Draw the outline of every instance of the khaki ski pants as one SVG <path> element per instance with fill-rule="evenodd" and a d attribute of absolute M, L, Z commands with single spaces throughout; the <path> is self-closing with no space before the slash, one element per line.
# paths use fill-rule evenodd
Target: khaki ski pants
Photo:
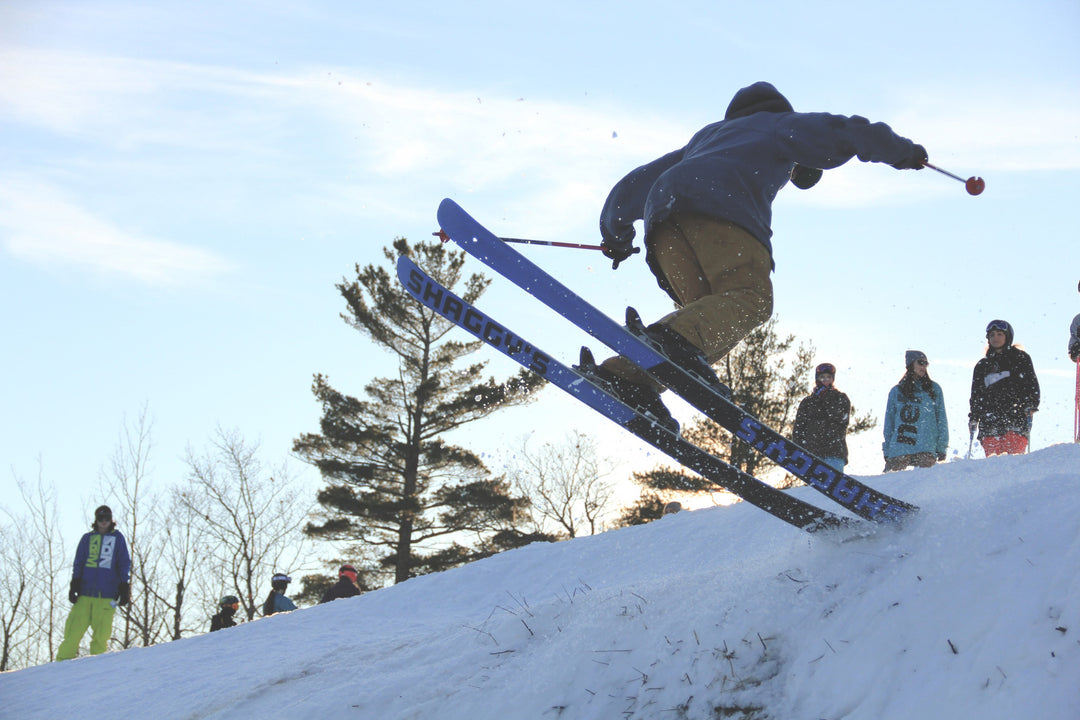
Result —
<path fill-rule="evenodd" d="M 726 355 L 751 331 L 768 320 L 772 312 L 771 256 L 765 246 L 744 229 L 734 224 L 697 213 L 676 213 L 652 229 L 648 239 L 657 265 L 683 307 L 659 320 L 678 332 L 703 351 L 711 365 Z M 606 368 L 631 381 L 657 387 L 644 372 L 625 359 L 613 358 L 603 363 Z"/>

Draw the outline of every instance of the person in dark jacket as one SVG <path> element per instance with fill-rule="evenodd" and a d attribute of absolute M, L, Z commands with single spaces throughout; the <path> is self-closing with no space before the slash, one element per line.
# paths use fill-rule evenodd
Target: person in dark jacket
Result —
<path fill-rule="evenodd" d="M 275 573 L 272 577 L 272 588 L 267 598 L 264 602 L 262 610 L 264 618 L 276 613 L 291 611 L 297 609 L 295 603 L 284 594 L 288 586 L 291 581 L 291 577 L 283 573 Z"/>
<path fill-rule="evenodd" d="M 1031 358 L 1027 353 L 1013 346 L 1014 330 L 1005 320 L 993 320 L 987 325 L 986 334 L 988 345 L 985 357 L 979 360 L 974 369 L 970 398 L 969 430 L 973 435 L 976 431 L 986 456 L 1001 454 L 1021 454 L 1026 451 L 1030 435 L 1033 414 L 1039 409 L 1040 389 Z"/>
<path fill-rule="evenodd" d="M 210 632 L 233 627 L 237 625 L 234 616 L 239 607 L 239 599 L 231 595 L 226 595 L 219 601 L 219 612 L 211 617 L 211 621 Z"/>
<path fill-rule="evenodd" d="M 849 397 L 834 386 L 836 367 L 829 363 L 822 363 L 815 369 L 815 387 L 811 394 L 802 400 L 797 410 L 792 437 L 795 442 L 804 447 L 834 469 L 843 472 L 848 460 L 848 451 L 846 439 L 851 409 Z"/>
<path fill-rule="evenodd" d="M 921 169 L 928 158 L 924 147 L 896 134 L 889 126 L 857 116 L 794 112 L 791 103 L 769 82 L 757 82 L 736 92 L 723 119 L 698 131 L 686 145 L 630 172 L 612 188 L 599 218 L 603 251 L 615 267 L 640 250 L 633 245 L 635 221 L 644 220 L 645 259 L 660 285 L 680 308 L 646 328 L 668 357 L 720 386 L 711 368 L 753 329 L 768 320 L 773 309 L 771 205 L 778 192 L 789 180 L 798 188 L 809 189 L 820 179 L 823 169 L 837 168 L 857 156 L 861 161 L 886 163 L 897 169 Z M 623 400 L 651 414 L 676 431 L 679 426 L 658 398 L 662 387 L 628 360 L 610 357 L 593 372 Z"/>
<path fill-rule="evenodd" d="M 886 461 L 884 472 L 898 471 L 911 467 L 932 467 L 936 462 L 945 460 L 948 443 L 948 425 L 941 386 L 930 379 L 928 368 L 929 362 L 924 352 L 909 349 L 905 354 L 906 372 L 900 382 L 890 391 L 883 426 L 884 437 L 883 454 Z"/>
<path fill-rule="evenodd" d="M 79 645 L 88 628 L 92 630 L 89 652 L 92 656 L 105 652 L 110 638 L 116 606 L 126 606 L 130 601 L 130 575 L 131 561 L 125 538 L 116 528 L 110 507 L 103 505 L 95 510 L 92 532 L 83 535 L 77 547 L 68 597 L 73 606 L 65 624 L 63 639 L 57 651 L 56 660 L 65 660 L 77 657 Z"/>
<path fill-rule="evenodd" d="M 358 573 L 354 566 L 350 564 L 344 564 L 339 570 L 339 577 L 337 583 L 329 588 L 322 596 L 320 600 L 320 604 L 326 603 L 337 599 L 346 598 L 360 595 L 361 591 L 357 585 Z"/>
<path fill-rule="evenodd" d="M 1073 362 L 1080 362 L 1080 313 L 1074 317 L 1070 326 L 1070 336 L 1067 351 L 1070 358 Z M 1080 284 L 1078 284 L 1078 291 L 1080 291 Z"/>

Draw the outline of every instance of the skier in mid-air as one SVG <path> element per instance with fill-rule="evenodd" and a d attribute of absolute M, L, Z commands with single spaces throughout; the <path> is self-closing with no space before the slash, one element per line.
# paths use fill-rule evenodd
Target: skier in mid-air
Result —
<path fill-rule="evenodd" d="M 884 162 L 898 169 L 921 169 L 929 158 L 924 147 L 894 133 L 887 125 L 856 116 L 795 112 L 787 99 L 770 83 L 760 81 L 738 91 L 728 106 L 724 120 L 705 126 L 683 147 L 630 172 L 610 192 L 601 215 L 602 249 L 615 267 L 635 253 L 633 222 L 644 220 L 646 261 L 660 285 L 680 308 L 646 329 L 672 360 L 711 379 L 716 379 L 711 367 L 751 331 L 771 317 L 773 301 L 772 285 L 771 202 L 789 179 L 799 188 L 808 189 L 820 179 L 823 169 L 837 168 L 856 156 L 864 162 Z M 617 356 L 602 363 L 595 371 L 623 401 L 652 414 L 673 430 L 679 427 L 658 397 L 663 387 L 633 364 Z"/>

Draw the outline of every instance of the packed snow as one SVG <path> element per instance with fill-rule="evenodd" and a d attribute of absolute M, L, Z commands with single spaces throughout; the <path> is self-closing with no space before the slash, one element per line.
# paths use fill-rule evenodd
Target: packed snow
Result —
<path fill-rule="evenodd" d="M 88 712 L 122 718 L 315 718 L 481 720 L 716 718 L 821 720 L 1004 719 L 1076 720 L 1080 715 L 1080 445 L 1058 445 L 1024 456 L 955 461 L 938 467 L 869 478 L 869 485 L 920 505 L 922 511 L 904 526 L 860 537 L 803 533 L 746 504 L 680 512 L 645 525 L 554 544 L 538 544 L 378 591 L 163 645 L 30 668 L 0 675 L 0 717 L 54 719 Z M 792 492 L 813 502 L 830 503 L 807 487 Z"/>

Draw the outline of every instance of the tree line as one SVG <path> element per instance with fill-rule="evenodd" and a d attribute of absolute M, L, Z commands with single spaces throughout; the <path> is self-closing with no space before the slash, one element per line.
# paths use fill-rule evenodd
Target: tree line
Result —
<path fill-rule="evenodd" d="M 641 500 L 612 518 L 612 462 L 600 457 L 593 438 L 573 430 L 561 441 L 531 446 L 526 439 L 498 475 L 471 448 L 451 442 L 449 434 L 503 409 L 532 403 L 544 381 L 524 370 L 500 380 L 488 373 L 486 360 L 473 358 L 484 343 L 464 340 L 453 324 L 412 299 L 398 284 L 392 266 L 405 253 L 436 280 L 472 304 L 491 284 L 483 275 L 464 273 L 465 254 L 434 240 L 414 245 L 400 237 L 383 251 L 388 265 L 355 266 L 355 276 L 335 284 L 345 304 L 344 322 L 397 361 L 395 375 L 368 381 L 360 398 L 334 388 L 326 375 L 315 373 L 311 389 L 322 410 L 318 432 L 301 433 L 293 442 L 292 454 L 318 469 L 325 484 L 312 499 L 284 463 L 266 467 L 258 448 L 235 430 L 216 429 L 206 449 L 186 454 L 187 477 L 176 485 L 159 490 L 150 482 L 153 439 L 148 411 L 125 427 L 102 480 L 132 552 L 132 601 L 114 625 L 113 648 L 153 645 L 202 632 L 222 595 L 236 595 L 249 622 L 256 617 L 260 595 L 274 570 L 294 570 L 318 549 L 319 565 L 328 570 L 348 561 L 359 570 L 358 584 L 364 591 L 450 568 L 536 541 L 556 541 L 659 518 L 666 495 L 708 493 L 715 489 L 697 476 L 666 465 L 633 474 L 642 491 Z M 0 547 L 0 671 L 51 661 L 61 634 L 71 549 L 56 531 L 57 498 L 40 477 L 35 484 L 17 478 L 24 510 L 5 510 L 2 530 L 18 531 L 30 541 Z M 774 320 L 753 332 L 718 368 L 721 379 L 735 389 L 735 400 L 781 432 L 789 432 L 813 357 L 813 346 L 793 349 L 794 338 L 778 339 Z M 699 417 L 683 432 L 688 438 L 748 472 L 762 474 L 759 457 L 708 420 Z M 302 577 L 298 603 L 314 604 L 336 578 L 316 571 Z M 874 425 L 869 416 L 854 419 L 852 433 Z"/>
<path fill-rule="evenodd" d="M 132 558 L 131 582 L 132 602 L 116 614 L 111 649 L 152 645 L 203 632 L 220 599 L 225 593 L 239 597 L 248 620 L 256 615 L 258 591 L 276 568 L 293 564 L 308 551 L 302 530 L 312 504 L 285 463 L 272 468 L 263 464 L 257 444 L 246 440 L 239 431 L 217 428 L 204 450 L 187 449 L 185 479 L 163 488 L 152 481 L 153 423 L 145 407 L 137 420 L 124 424 L 117 446 L 100 476 L 101 489 L 120 519 Z M 40 473 L 33 483 L 16 476 L 22 508 L 5 508 L 0 519 L 0 532 L 19 541 L 0 545 L 0 671 L 52 661 L 59 644 L 68 607 L 66 592 L 77 538 L 64 538 L 58 526 L 59 499 L 54 488 L 45 482 Z"/>

